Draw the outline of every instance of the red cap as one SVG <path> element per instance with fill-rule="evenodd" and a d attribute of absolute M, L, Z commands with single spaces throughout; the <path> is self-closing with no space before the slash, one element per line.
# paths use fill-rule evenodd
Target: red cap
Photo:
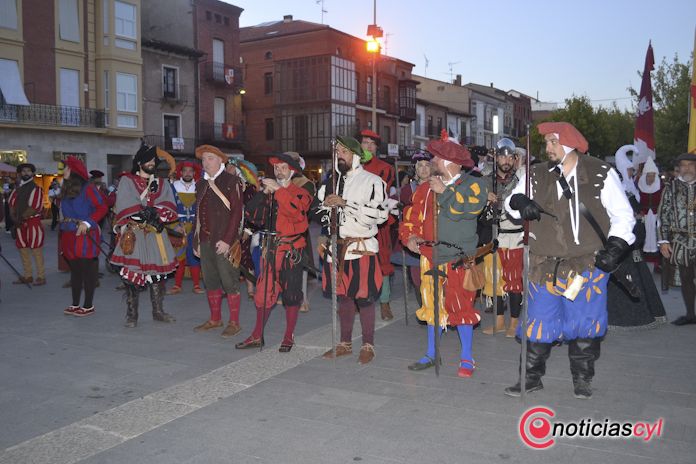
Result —
<path fill-rule="evenodd" d="M 371 130 L 367 129 L 360 131 L 360 136 L 363 137 L 370 138 L 374 140 L 379 142 L 381 139 L 379 135 L 375 132 Z"/>
<path fill-rule="evenodd" d="M 475 164 L 468 149 L 465 147 L 452 141 L 437 139 L 428 143 L 426 150 L 435 157 L 437 157 L 467 168 L 471 168 Z"/>
<path fill-rule="evenodd" d="M 84 163 L 76 157 L 72 156 L 68 156 L 64 161 L 65 166 L 69 168 L 71 172 L 79 176 L 85 180 L 89 180 L 89 176 L 86 167 Z"/>
<path fill-rule="evenodd" d="M 182 172 L 184 167 L 191 167 L 194 171 L 194 180 L 198 180 L 200 178 L 201 170 L 201 165 L 192 161 L 182 161 L 176 165 L 176 178 L 182 178 Z"/>
<path fill-rule="evenodd" d="M 538 125 L 537 130 L 541 135 L 545 135 L 553 133 L 558 134 L 559 142 L 565 146 L 576 149 L 582 153 L 586 153 L 590 146 L 585 138 L 572 124 L 565 122 L 545 122 Z"/>

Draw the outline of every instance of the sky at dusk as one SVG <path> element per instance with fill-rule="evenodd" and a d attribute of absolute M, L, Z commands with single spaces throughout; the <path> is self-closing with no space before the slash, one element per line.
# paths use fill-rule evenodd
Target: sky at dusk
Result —
<path fill-rule="evenodd" d="M 504 90 L 514 89 L 546 101 L 562 102 L 573 95 L 586 95 L 597 105 L 609 106 L 614 99 L 624 109 L 632 104 L 626 87 L 640 88 L 640 79 L 635 71 L 643 69 L 648 42 L 652 42 L 657 64 L 666 56 L 670 61 L 676 52 L 682 62 L 686 62 L 692 53 L 696 23 L 696 0 L 584 0 L 580 1 L 518 0 L 482 1 L 460 0 L 377 0 L 377 22 L 387 35 L 386 54 L 414 63 L 413 73 L 445 81 L 450 79 L 450 62 L 454 75 L 461 74 L 464 83 L 471 82 L 487 85 L 491 83 Z M 282 18 L 289 13 L 296 19 L 321 23 L 321 1 L 311 0 L 223 0 L 245 9 L 240 18 L 240 28 Z M 373 0 L 324 0 L 324 24 L 361 38 L 366 38 L 366 30 L 373 18 Z M 425 55 L 429 62 L 426 75 Z"/>

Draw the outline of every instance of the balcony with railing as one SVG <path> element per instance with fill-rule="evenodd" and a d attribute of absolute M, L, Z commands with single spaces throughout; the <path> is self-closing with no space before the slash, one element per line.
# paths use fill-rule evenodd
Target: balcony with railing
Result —
<path fill-rule="evenodd" d="M 243 79 L 242 68 L 223 63 L 215 62 L 210 61 L 203 64 L 204 70 L 204 75 L 205 79 L 218 85 L 224 86 L 228 86 L 232 89 L 238 89 L 243 87 Z"/>
<path fill-rule="evenodd" d="M 86 128 L 105 128 L 105 111 L 99 110 L 76 107 L 44 105 L 45 104 L 17 105 L 13 105 L 4 103 L 0 103 L 0 123 L 5 124 L 12 124 L 34 126 L 44 126 Z"/>
<path fill-rule="evenodd" d="M 243 124 L 223 123 L 201 123 L 198 143 L 224 143 L 226 142 L 232 145 L 238 145 L 245 142 L 245 128 Z"/>

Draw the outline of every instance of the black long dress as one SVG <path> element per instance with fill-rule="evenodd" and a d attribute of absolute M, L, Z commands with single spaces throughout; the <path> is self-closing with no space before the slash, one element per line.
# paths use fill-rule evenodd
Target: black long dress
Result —
<path fill-rule="evenodd" d="M 652 274 L 642 256 L 642 249 L 645 238 L 645 227 L 641 221 L 637 221 L 634 231 L 637 239 L 632 247 L 633 251 L 625 258 L 623 265 L 629 270 L 632 282 L 640 289 L 640 297 L 636 298 L 632 297 L 623 286 L 619 285 L 613 276 L 608 282 L 608 329 L 614 331 L 623 331 L 651 329 L 663 324 L 667 321 L 665 310 Z"/>

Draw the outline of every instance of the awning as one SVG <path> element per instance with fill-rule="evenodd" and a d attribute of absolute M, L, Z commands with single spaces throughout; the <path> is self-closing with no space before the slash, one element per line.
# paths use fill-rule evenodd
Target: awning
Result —
<path fill-rule="evenodd" d="M 30 104 L 24 92 L 23 85 L 21 80 L 17 61 L 4 59 L 0 59 L 0 91 L 7 104 L 28 106 Z"/>

